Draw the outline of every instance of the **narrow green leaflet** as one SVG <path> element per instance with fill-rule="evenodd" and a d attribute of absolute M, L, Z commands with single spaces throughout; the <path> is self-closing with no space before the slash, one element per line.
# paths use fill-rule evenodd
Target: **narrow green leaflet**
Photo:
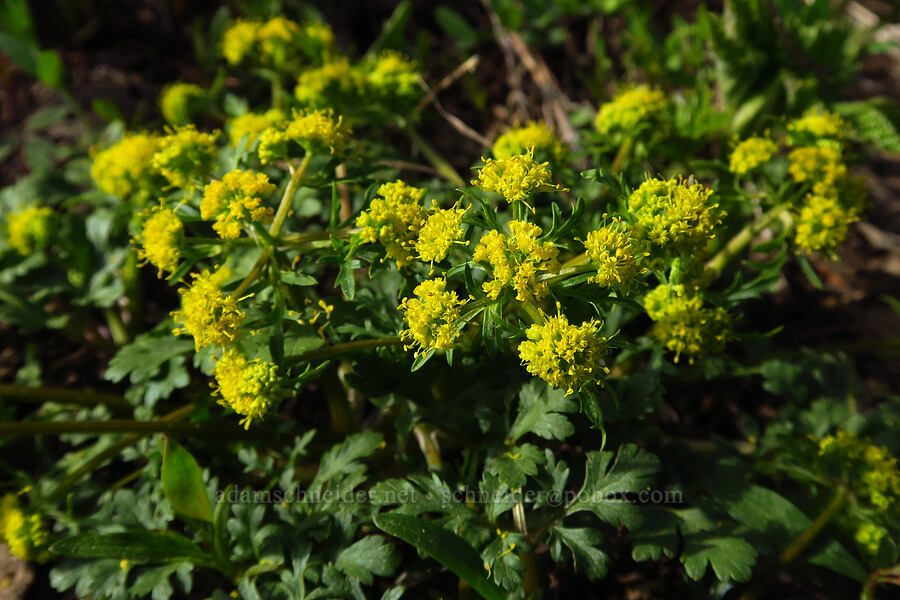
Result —
<path fill-rule="evenodd" d="M 508 435 L 508 439 L 514 442 L 527 433 L 531 432 L 545 439 L 564 439 L 574 433 L 574 427 L 562 413 L 578 411 L 575 404 L 566 398 L 565 392 L 559 390 L 555 390 L 542 381 L 534 379 L 522 387 L 519 394 L 520 402 L 518 415 L 515 420 Z"/>
<path fill-rule="evenodd" d="M 210 565 L 211 557 L 183 535 L 168 531 L 145 531 L 139 530 L 112 534 L 86 534 L 69 537 L 55 543 L 50 550 L 56 555 L 78 558 L 96 558 L 123 559 L 138 563 L 164 563 L 191 562 L 202 565 Z"/>
<path fill-rule="evenodd" d="M 374 432 L 364 432 L 350 436 L 343 442 L 336 445 L 323 455 L 317 474 L 310 487 L 312 489 L 316 489 L 337 475 L 364 468 L 360 465 L 354 465 L 358 460 L 372 455 L 382 442 L 382 436 Z"/>
<path fill-rule="evenodd" d="M 433 523 L 409 516 L 392 513 L 376 515 L 375 525 L 387 533 L 403 540 L 416 548 L 422 555 L 432 557 L 463 579 L 479 594 L 486 600 L 504 600 L 507 596 L 500 588 L 485 577 L 485 569 L 477 552 L 459 536 Z"/>
<path fill-rule="evenodd" d="M 368 536 L 341 551 L 337 558 L 335 565 L 338 569 L 350 576 L 358 579 L 365 584 L 371 584 L 373 580 L 373 575 L 384 576 L 392 574 L 400 563 L 400 557 L 393 546 L 387 543 L 382 536 Z"/>
<path fill-rule="evenodd" d="M 161 473 L 163 489 L 166 495 L 176 512 L 191 518 L 212 522 L 213 510 L 203 480 L 201 467 L 190 453 L 171 439 L 166 440 Z"/>

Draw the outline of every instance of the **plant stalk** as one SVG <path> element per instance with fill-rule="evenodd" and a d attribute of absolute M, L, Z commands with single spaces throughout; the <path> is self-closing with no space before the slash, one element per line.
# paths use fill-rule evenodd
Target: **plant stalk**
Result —
<path fill-rule="evenodd" d="M 429 144 L 420 136 L 417 134 L 411 126 L 407 126 L 402 129 L 414 144 L 416 144 L 424 156 L 432 165 L 439 174 L 455 186 L 459 188 L 466 188 L 466 182 L 444 158 Z"/>
<path fill-rule="evenodd" d="M 788 209 L 791 203 L 782 203 L 770 209 L 757 220 L 747 225 L 740 231 L 711 259 L 706 263 L 706 272 L 704 276 L 707 282 L 712 282 L 719 276 L 726 266 L 752 242 L 759 234 L 782 216 Z"/>

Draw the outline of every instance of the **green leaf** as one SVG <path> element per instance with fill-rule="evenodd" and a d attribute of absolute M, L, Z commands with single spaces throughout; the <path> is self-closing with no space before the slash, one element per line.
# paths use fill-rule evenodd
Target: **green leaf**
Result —
<path fill-rule="evenodd" d="M 498 476 L 501 481 L 511 489 L 518 489 L 525 485 L 527 476 L 535 476 L 538 471 L 538 465 L 543 463 L 544 456 L 537 447 L 530 444 L 507 447 L 485 460 L 485 472 Z"/>
<path fill-rule="evenodd" d="M 36 64 L 36 76 L 41 82 L 50 87 L 56 89 L 61 89 L 63 86 L 63 80 L 62 73 L 63 67 L 62 62 L 59 56 L 56 52 L 49 50 L 43 50 L 38 53 Z"/>
<path fill-rule="evenodd" d="M 432 557 L 464 580 L 479 594 L 486 600 L 504 600 L 507 596 L 500 588 L 485 577 L 485 570 L 479 555 L 467 542 L 457 535 L 435 524 L 415 517 L 393 513 L 375 515 L 374 521 L 376 526 L 383 531 L 402 540 L 415 547 L 421 555 Z"/>
<path fill-rule="evenodd" d="M 193 349 L 193 345 L 190 341 L 176 338 L 170 334 L 158 336 L 149 333 L 139 335 L 132 343 L 122 347 L 110 361 L 105 374 L 106 379 L 113 382 L 118 382 L 128 376 L 131 383 L 139 383 L 147 381 L 159 374 L 161 367 L 172 359 L 185 355 Z"/>
<path fill-rule="evenodd" d="M 360 266 L 359 260 L 350 259 L 343 262 L 340 267 L 336 280 L 336 285 L 340 287 L 345 297 L 349 300 L 354 300 L 356 289 L 356 283 L 354 271 Z"/>
<path fill-rule="evenodd" d="M 583 570 L 590 580 L 594 580 L 604 578 L 607 572 L 606 564 L 609 559 L 608 555 L 597 547 L 601 543 L 603 538 L 601 533 L 595 529 L 581 528 L 568 528 L 556 525 L 552 530 L 552 535 L 557 537 L 560 541 L 568 547 L 572 554 L 575 571 Z M 554 555 L 554 560 L 558 560 Z"/>
<path fill-rule="evenodd" d="M 290 271 L 292 272 L 282 271 L 280 277 L 281 277 L 281 281 L 290 285 L 307 286 L 315 285 L 318 281 L 313 277 L 302 273 Z"/>
<path fill-rule="evenodd" d="M 190 562 L 201 565 L 207 565 L 211 562 L 210 557 L 186 537 L 176 532 L 136 530 L 127 532 L 108 534 L 83 534 L 62 539 L 51 546 L 50 551 L 56 555 L 78 558 L 92 558 L 123 559 L 138 563 L 165 563 Z"/>
<path fill-rule="evenodd" d="M 476 30 L 469 24 L 467 20 L 454 10 L 445 6 L 439 6 L 435 11 L 435 18 L 440 26 L 447 34 L 450 39 L 454 40 L 458 47 L 464 52 L 479 42 Z"/>
<path fill-rule="evenodd" d="M 664 555 L 670 558 L 674 557 L 678 549 L 679 539 L 676 520 L 669 513 L 661 510 L 651 510 L 645 521 L 639 529 L 631 533 L 632 544 L 632 558 L 636 561 L 658 560 Z"/>
<path fill-rule="evenodd" d="M 893 101 L 887 98 L 873 98 L 865 101 L 840 103 L 834 106 L 835 112 L 850 123 L 854 131 L 855 136 L 862 141 L 887 152 L 900 153 L 900 136 L 895 125 L 878 106 L 883 103 L 887 108 Z"/>
<path fill-rule="evenodd" d="M 387 543 L 383 537 L 373 535 L 362 539 L 341 551 L 336 560 L 335 565 L 338 569 L 350 576 L 358 579 L 367 586 L 373 582 L 373 574 L 380 576 L 387 576 L 393 573 L 399 565 L 400 557 L 393 546 Z"/>
<path fill-rule="evenodd" d="M 381 434 L 369 431 L 352 435 L 323 454 L 318 471 L 310 487 L 313 488 L 322 485 L 339 474 L 360 469 L 361 465 L 353 465 L 358 461 L 373 454 L 380 446 L 382 442 Z"/>
<path fill-rule="evenodd" d="M 519 413 L 514 422 L 507 437 L 510 441 L 515 442 L 524 434 L 531 432 L 545 439 L 556 439 L 563 440 L 574 433 L 574 427 L 565 416 L 560 413 L 576 411 L 576 407 L 573 402 L 567 399 L 564 392 L 550 388 L 545 382 L 535 379 L 525 384 L 521 389 L 519 395 L 520 400 Z"/>
<path fill-rule="evenodd" d="M 203 481 L 202 470 L 192 455 L 173 440 L 166 439 L 165 448 L 161 472 L 161 476 L 164 493 L 172 505 L 175 511 L 189 517 L 205 521 L 212 522 L 213 513 L 211 504 Z"/>
<path fill-rule="evenodd" d="M 93 112 L 106 121 L 110 123 L 124 120 L 123 116 L 117 105 L 108 99 L 97 98 L 92 101 L 91 106 Z"/>
<path fill-rule="evenodd" d="M 396 48 L 402 42 L 403 32 L 411 14 L 412 8 L 412 4 L 411 0 L 401 0 L 397 5 L 390 17 L 385 21 L 380 34 L 366 54 L 370 56 L 385 48 Z"/>
<path fill-rule="evenodd" d="M 808 260 L 805 256 L 799 254 L 796 255 L 797 261 L 802 271 L 814 288 L 818 290 L 823 290 L 824 286 L 821 280 Z"/>
<path fill-rule="evenodd" d="M 567 509 L 568 515 L 585 510 L 593 512 L 600 519 L 615 526 L 624 525 L 632 530 L 643 521 L 639 508 L 621 496 L 626 493 L 640 491 L 647 488 L 659 470 L 659 461 L 657 457 L 633 444 L 626 444 L 620 448 L 617 457 L 611 452 L 588 452 L 584 484 L 576 499 Z"/>
<path fill-rule="evenodd" d="M 687 536 L 681 559 L 687 573 L 693 580 L 699 580 L 706 573 L 707 563 L 711 566 L 719 580 L 724 581 L 730 580 L 745 581 L 750 578 L 752 567 L 756 560 L 757 553 L 751 545 L 741 538 L 719 535 L 710 535 L 705 533 Z"/>

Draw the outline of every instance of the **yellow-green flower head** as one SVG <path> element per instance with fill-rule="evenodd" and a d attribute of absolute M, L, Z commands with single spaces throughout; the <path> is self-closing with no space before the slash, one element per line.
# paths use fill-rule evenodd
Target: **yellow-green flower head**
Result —
<path fill-rule="evenodd" d="M 730 319 L 726 311 L 720 307 L 712 308 L 704 307 L 701 297 L 689 293 L 683 285 L 673 285 L 661 284 L 645 296 L 644 303 L 645 309 L 650 317 L 655 322 L 650 335 L 664 344 L 667 349 L 675 353 L 675 362 L 678 362 L 682 354 L 688 355 L 691 364 L 697 357 L 721 351 L 730 336 Z"/>
<path fill-rule="evenodd" d="M 544 380 L 554 387 L 566 390 L 568 394 L 587 383 L 601 383 L 608 370 L 603 363 L 603 358 L 608 352 L 607 339 L 599 334 L 601 323 L 593 320 L 577 326 L 570 324 L 564 314 L 548 317 L 544 323 L 531 325 L 526 332 L 527 340 L 520 343 L 518 349 L 519 355 L 528 372 Z"/>
<path fill-rule="evenodd" d="M 799 212 L 795 217 L 795 242 L 800 250 L 805 253 L 832 251 L 845 240 L 848 232 L 849 225 L 859 220 L 859 215 L 856 210 L 843 205 L 836 194 L 822 195 L 808 194 Z"/>
<path fill-rule="evenodd" d="M 538 163 L 534 158 L 534 148 L 530 148 L 526 153 L 517 155 L 504 159 L 481 158 L 485 162 L 479 173 L 478 178 L 470 183 L 485 191 L 499 193 L 510 203 L 520 201 L 528 205 L 527 200 L 536 191 L 554 191 L 564 189 L 559 185 L 553 185 L 552 180 L 552 174 L 548 162 Z"/>
<path fill-rule="evenodd" d="M 422 199 L 426 190 L 407 185 L 401 179 L 395 182 L 383 184 L 377 192 L 378 196 L 372 200 L 368 210 L 362 212 L 356 220 L 357 227 L 361 228 L 360 238 L 363 243 L 380 243 L 385 249 L 386 255 L 400 267 L 404 267 L 413 260 L 419 230 L 426 220 L 426 212 L 422 204 Z"/>
<path fill-rule="evenodd" d="M 609 102 L 600 107 L 595 120 L 595 126 L 599 133 L 606 135 L 619 132 L 630 132 L 640 125 L 648 123 L 666 108 L 667 102 L 666 98 L 662 91 L 643 85 L 622 90 Z"/>
<path fill-rule="evenodd" d="M 52 208 L 31 206 L 7 215 L 6 224 L 7 242 L 21 255 L 26 256 L 46 246 L 50 241 L 56 230 L 56 220 Z"/>
<path fill-rule="evenodd" d="M 872 556 L 876 555 L 879 549 L 882 540 L 888 533 L 887 529 L 870 522 L 865 522 L 856 531 L 854 538 L 859 547 L 863 549 L 868 554 Z"/>
<path fill-rule="evenodd" d="M 387 50 L 379 53 L 374 57 L 367 59 L 361 66 L 365 79 L 367 91 L 382 102 L 392 102 L 400 104 L 387 106 L 396 112 L 410 106 L 418 101 L 423 94 L 423 89 L 419 83 L 420 76 L 417 64 L 398 52 Z"/>
<path fill-rule="evenodd" d="M 213 374 L 216 380 L 216 392 L 220 396 L 218 403 L 232 409 L 243 417 L 240 422 L 247 430 L 253 420 L 261 420 L 281 399 L 281 392 L 277 366 L 273 363 L 257 359 L 249 360 L 237 349 L 230 347 L 224 350 L 223 356 L 216 362 Z"/>
<path fill-rule="evenodd" d="M 20 506 L 15 496 L 8 494 L 0 502 L 0 534 L 9 547 L 11 554 L 22 560 L 35 560 L 39 558 L 39 551 L 48 543 L 48 535 L 43 526 L 40 514 L 27 514 Z"/>
<path fill-rule="evenodd" d="M 627 202 L 628 209 L 634 216 L 643 233 L 654 245 L 679 252 L 688 251 L 695 252 L 704 248 L 709 239 L 715 237 L 715 227 L 722 221 L 718 203 L 711 202 L 712 190 L 700 184 L 689 185 L 679 178 L 674 178 L 669 180 L 649 179 L 630 195 Z"/>
<path fill-rule="evenodd" d="M 776 154 L 778 149 L 776 144 L 771 140 L 764 137 L 754 136 L 742 141 L 736 145 L 730 157 L 729 170 L 734 174 L 742 175 L 766 163 Z"/>
<path fill-rule="evenodd" d="M 597 273 L 589 280 L 603 287 L 614 285 L 622 289 L 628 289 L 636 275 L 641 272 L 640 261 L 644 254 L 639 249 L 638 241 L 632 236 L 629 225 L 617 218 L 611 223 L 588 233 L 583 243 L 591 261 L 597 268 Z"/>
<path fill-rule="evenodd" d="M 247 147 L 252 146 L 263 131 L 270 127 L 276 126 L 286 120 L 286 116 L 283 111 L 276 109 L 271 109 L 263 113 L 246 113 L 229 121 L 228 126 L 228 130 L 229 140 L 232 146 L 236 147 L 240 144 L 241 140 L 246 138 L 245 143 Z"/>
<path fill-rule="evenodd" d="M 812 145 L 840 150 L 849 126 L 838 115 L 829 112 L 821 107 L 813 107 L 805 112 L 803 117 L 794 120 L 788 123 L 787 128 L 788 134 L 788 144 L 796 146 Z"/>
<path fill-rule="evenodd" d="M 181 82 L 175 82 L 164 87 L 159 99 L 160 110 L 167 123 L 174 126 L 188 125 L 193 119 L 195 113 L 205 97 L 205 91 L 199 85 Z"/>
<path fill-rule="evenodd" d="M 464 233 L 461 227 L 462 219 L 467 210 L 466 208 L 458 208 L 458 203 L 451 208 L 446 210 L 437 208 L 437 203 L 433 201 L 433 210 L 419 230 L 415 248 L 421 261 L 433 263 L 442 261 L 448 254 L 449 250 L 453 243 L 459 243 Z"/>
<path fill-rule="evenodd" d="M 260 26 L 257 32 L 257 36 L 259 43 L 260 56 L 263 62 L 279 66 L 283 64 L 290 57 L 290 53 L 298 47 L 302 41 L 302 30 L 300 25 L 282 16 L 278 16 L 271 19 Z"/>
<path fill-rule="evenodd" d="M 538 272 L 553 273 L 559 271 L 558 250 L 551 242 L 538 242 L 537 238 L 541 235 L 542 231 L 539 226 L 522 221 L 513 220 L 508 223 L 510 236 L 494 230 L 488 231 L 483 235 L 475 249 L 473 259 L 478 262 L 490 264 L 493 279 L 483 282 L 482 288 L 491 298 L 496 299 L 504 289 L 512 289 L 516 291 L 516 299 L 523 302 L 544 297 L 550 292 L 546 283 L 538 281 Z"/>
<path fill-rule="evenodd" d="M 362 81 L 361 74 L 350 65 L 348 59 L 341 57 L 337 57 L 326 62 L 319 67 L 308 69 L 301 73 L 294 91 L 296 98 L 303 107 L 315 109 L 320 109 L 332 106 L 345 106 L 352 105 L 361 100 Z"/>
<path fill-rule="evenodd" d="M 527 153 L 529 149 L 533 148 L 535 154 L 546 157 L 556 165 L 562 164 L 566 152 L 562 142 L 543 121 L 530 121 L 524 126 L 511 127 L 495 141 L 492 148 L 494 159 L 506 159 Z"/>
<path fill-rule="evenodd" d="M 174 210 L 161 203 L 143 213 L 141 233 L 135 237 L 135 242 L 138 246 L 138 256 L 140 260 L 148 262 L 158 269 L 158 275 L 161 279 L 164 271 L 173 272 L 177 269 L 180 258 L 180 246 L 183 233 L 183 224 L 176 214 Z"/>
<path fill-rule="evenodd" d="M 231 23 L 224 34 L 222 48 L 222 53 L 225 58 L 230 64 L 235 65 L 240 63 L 255 50 L 261 24 L 257 22 L 239 19 Z"/>
<path fill-rule="evenodd" d="M 878 509 L 895 514 L 900 510 L 900 470 L 897 459 L 884 447 L 875 446 L 853 434 L 841 430 L 835 435 L 826 436 L 819 442 L 819 455 L 827 465 L 835 466 L 841 471 L 858 497 L 866 500 Z"/>
<path fill-rule="evenodd" d="M 788 170 L 794 181 L 800 183 L 809 182 L 813 184 L 813 193 L 817 195 L 838 195 L 838 189 L 847 178 L 847 168 L 842 159 L 840 151 L 833 148 L 803 147 L 791 151 L 788 156 L 789 162 Z"/>
<path fill-rule="evenodd" d="M 278 126 L 269 128 L 261 133 L 258 151 L 261 162 L 265 164 L 281 159 L 293 156 L 290 144 L 294 143 L 301 147 L 308 153 L 319 153 L 342 154 L 349 140 L 351 132 L 350 128 L 339 115 L 335 116 L 331 109 L 309 111 L 295 111 L 292 119 Z"/>
<path fill-rule="evenodd" d="M 124 199 L 137 190 L 155 187 L 152 183 L 154 172 L 151 159 L 160 147 L 160 140 L 156 135 L 140 133 L 125 134 L 120 141 L 106 149 L 96 153 L 93 158 L 91 176 L 102 191 Z"/>
<path fill-rule="evenodd" d="M 196 350 L 209 345 L 224 347 L 236 339 L 244 314 L 237 306 L 237 299 L 223 294 L 219 287 L 220 283 L 228 276 L 228 270 L 218 270 L 212 273 L 205 270 L 199 274 L 193 274 L 193 281 L 189 287 L 180 289 L 182 309 L 171 313 L 177 323 L 181 323 L 182 327 L 172 330 L 177 336 L 186 333 L 193 336 Z"/>
<path fill-rule="evenodd" d="M 404 312 L 408 328 L 399 332 L 402 340 L 412 342 L 404 347 L 408 349 L 417 344 L 416 356 L 427 350 L 444 351 L 450 350 L 459 331 L 460 309 L 467 301 L 459 298 L 455 292 L 446 290 L 447 279 L 443 278 L 425 280 L 414 289 L 415 299 L 404 298 L 398 308 Z"/>
<path fill-rule="evenodd" d="M 224 175 L 222 179 L 211 182 L 205 187 L 200 209 L 202 218 L 207 220 L 215 218 L 213 229 L 224 239 L 235 239 L 240 237 L 243 223 L 254 222 L 269 222 L 275 210 L 262 204 L 274 191 L 276 186 L 270 182 L 267 175 L 249 171 L 235 170 Z"/>
<path fill-rule="evenodd" d="M 216 140 L 219 132 L 207 133 L 200 132 L 192 125 L 183 127 L 173 129 L 159 141 L 159 150 L 152 156 L 151 163 L 152 167 L 163 175 L 172 186 L 185 188 L 197 183 L 197 180 L 202 179 L 211 171 L 217 155 Z"/>

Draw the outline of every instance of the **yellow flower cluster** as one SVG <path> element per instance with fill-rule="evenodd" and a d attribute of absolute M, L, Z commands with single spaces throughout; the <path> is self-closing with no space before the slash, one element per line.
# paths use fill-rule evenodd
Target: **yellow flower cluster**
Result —
<path fill-rule="evenodd" d="M 55 220 L 53 210 L 48 207 L 29 206 L 19 211 L 8 214 L 6 218 L 7 242 L 19 253 L 24 256 L 30 255 L 35 251 L 41 249 L 49 243 L 55 229 Z"/>
<path fill-rule="evenodd" d="M 545 156 L 555 164 L 560 164 L 563 160 L 566 152 L 562 142 L 543 121 L 530 121 L 524 126 L 513 127 L 497 138 L 492 147 L 493 156 L 497 159 L 507 159 L 517 155 L 525 154 L 529 149 L 533 148 L 536 155 Z"/>
<path fill-rule="evenodd" d="M 48 535 L 43 526 L 40 515 L 36 514 L 27 515 L 20 507 L 14 495 L 8 494 L 0 502 L 0 538 L 6 542 L 12 555 L 22 560 L 34 560 L 38 558 L 37 552 L 48 543 Z"/>
<path fill-rule="evenodd" d="M 726 311 L 721 307 L 711 308 L 704 307 L 701 297 L 689 293 L 683 285 L 673 285 L 661 284 L 645 296 L 644 303 L 645 309 L 650 317 L 655 323 L 651 331 L 652 336 L 665 345 L 667 349 L 675 353 L 675 362 L 678 362 L 682 354 L 688 355 L 691 363 L 697 357 L 721 351 L 728 339 L 730 332 L 730 320 Z"/>
<path fill-rule="evenodd" d="M 515 289 L 517 300 L 523 302 L 544 297 L 550 292 L 547 284 L 536 279 L 540 271 L 553 273 L 559 270 L 559 264 L 557 260 L 558 250 L 549 242 L 540 243 L 537 239 L 543 232 L 539 226 L 522 221 L 513 220 L 508 223 L 510 232 L 509 236 L 495 230 L 489 231 L 483 235 L 475 249 L 473 257 L 475 261 L 490 264 L 493 278 L 482 284 L 483 289 L 491 298 L 496 299 L 505 288 Z"/>
<path fill-rule="evenodd" d="M 599 133 L 606 135 L 619 132 L 630 132 L 640 125 L 650 121 L 665 109 L 667 103 L 665 95 L 659 90 L 642 85 L 620 91 L 613 100 L 601 106 L 595 119 L 595 126 Z"/>
<path fill-rule="evenodd" d="M 172 209 L 161 204 L 144 212 L 143 216 L 141 233 L 135 237 L 135 242 L 138 246 L 138 259 L 148 262 L 158 269 L 158 277 L 162 277 L 164 271 L 173 272 L 177 269 L 180 258 L 180 242 L 183 231 L 183 224 Z"/>
<path fill-rule="evenodd" d="M 192 125 L 169 130 L 169 134 L 159 140 L 159 150 L 152 156 L 151 166 L 160 173 L 175 187 L 187 187 L 198 180 L 203 178 L 212 168 L 217 155 L 216 142 L 219 132 L 207 133 L 200 132 Z"/>
<path fill-rule="evenodd" d="M 91 176 L 101 190 L 123 199 L 141 189 L 153 187 L 151 183 L 154 172 L 152 166 L 152 158 L 160 147 L 160 140 L 156 135 L 139 133 L 124 134 L 120 141 L 106 149 L 95 154 L 91 169 Z"/>
<path fill-rule="evenodd" d="M 597 273 L 589 280 L 603 287 L 615 285 L 624 290 L 629 288 L 635 276 L 641 271 L 640 260 L 646 253 L 639 251 L 639 241 L 632 236 L 630 226 L 617 218 L 611 223 L 588 233 L 583 243 L 591 261 L 597 268 Z"/>
<path fill-rule="evenodd" d="M 400 332 L 400 337 L 405 341 L 412 342 L 404 348 L 409 349 L 413 344 L 418 345 L 417 356 L 423 351 L 433 350 L 438 351 L 446 351 L 451 349 L 459 331 L 460 309 L 467 301 L 461 300 L 455 292 L 446 290 L 447 279 L 443 278 L 425 280 L 414 289 L 415 299 L 404 298 L 398 308 L 404 312 L 408 328 Z"/>
<path fill-rule="evenodd" d="M 384 102 L 398 102 L 405 104 L 416 101 L 422 94 L 422 88 L 419 84 L 419 73 L 417 65 L 399 52 L 388 50 L 379 53 L 375 56 L 366 60 L 361 66 L 365 77 L 366 93 Z"/>
<path fill-rule="evenodd" d="M 887 529 L 870 522 L 866 522 L 861 525 L 855 533 L 854 538 L 858 545 L 870 555 L 876 555 L 879 549 L 882 540 L 888 533 Z"/>
<path fill-rule="evenodd" d="M 205 96 L 204 89 L 195 84 L 176 82 L 166 86 L 161 93 L 159 100 L 160 112 L 168 124 L 175 126 L 184 126 L 192 122 L 194 113 Z"/>
<path fill-rule="evenodd" d="M 834 148 L 802 147 L 793 150 L 788 154 L 789 164 L 788 170 L 794 181 L 800 183 L 809 181 L 815 184 L 821 184 L 832 187 L 846 176 L 847 170 L 842 160 L 840 151 Z"/>
<path fill-rule="evenodd" d="M 225 32 L 223 37 L 222 54 L 230 64 L 238 64 L 244 60 L 253 50 L 257 42 L 258 33 L 261 25 L 257 22 L 244 20 L 235 20 Z"/>
<path fill-rule="evenodd" d="M 848 232 L 849 225 L 859 220 L 859 213 L 853 208 L 849 208 L 844 205 L 836 194 L 822 195 L 810 194 L 805 199 L 804 203 L 799 212 L 795 217 L 795 243 L 805 253 L 832 251 L 845 240 Z"/>
<path fill-rule="evenodd" d="M 813 107 L 805 112 L 803 117 L 794 120 L 788 123 L 787 127 L 788 135 L 788 143 L 795 146 L 812 144 L 821 147 L 827 147 L 839 150 L 843 143 L 848 124 L 837 115 L 829 112 L 820 107 Z"/>
<path fill-rule="evenodd" d="M 348 143 L 351 131 L 340 115 L 336 117 L 331 109 L 294 112 L 292 120 L 266 129 L 260 134 L 258 151 L 261 162 L 266 164 L 292 155 L 288 143 L 296 143 L 308 153 L 322 153 L 341 154 Z"/>
<path fill-rule="evenodd" d="M 213 373 L 217 384 L 216 391 L 220 397 L 219 404 L 228 407 L 244 417 L 239 421 L 247 430 L 253 420 L 263 418 L 268 411 L 280 401 L 280 391 L 277 365 L 258 359 L 249 360 L 236 348 L 227 348 L 217 362 Z"/>
<path fill-rule="evenodd" d="M 281 110 L 275 109 L 271 109 L 263 113 L 247 113 L 231 120 L 228 125 L 228 129 L 229 139 L 232 146 L 237 147 L 241 140 L 246 137 L 245 146 L 251 146 L 257 139 L 262 131 L 277 125 L 286 120 L 286 116 Z"/>
<path fill-rule="evenodd" d="M 552 175 L 548 162 L 538 163 L 534 158 L 534 149 L 530 148 L 525 154 L 515 155 L 509 158 L 501 159 L 482 158 L 484 165 L 479 172 L 478 178 L 471 183 L 486 191 L 499 193 L 510 203 L 520 201 L 528 205 L 527 199 L 536 191 L 547 191 L 562 190 L 561 186 L 552 184 Z"/>
<path fill-rule="evenodd" d="M 213 229 L 224 239 L 235 239 L 240 236 L 242 224 L 249 221 L 264 222 L 271 220 L 274 210 L 270 207 L 263 206 L 264 200 L 274 192 L 276 186 L 269 182 L 268 175 L 248 171 L 236 170 L 225 174 L 221 180 L 217 180 L 206 185 L 200 207 L 201 217 L 208 220 L 215 218 Z"/>
<path fill-rule="evenodd" d="M 313 22 L 302 26 L 282 16 L 278 16 L 264 23 L 239 19 L 231 23 L 223 37 L 222 54 L 230 64 L 235 65 L 253 57 L 260 63 L 273 66 L 277 68 L 297 57 L 297 52 L 303 52 L 310 57 L 320 57 L 333 45 L 333 33 L 327 25 Z"/>
<path fill-rule="evenodd" d="M 778 149 L 777 145 L 770 139 L 764 137 L 752 136 L 736 145 L 730 157 L 729 170 L 734 174 L 742 175 L 766 163 L 777 153 Z"/>
<path fill-rule="evenodd" d="M 221 347 L 231 343 L 237 336 L 244 314 L 237 306 L 237 299 L 223 294 L 218 285 L 228 276 L 227 270 L 218 270 L 213 273 L 206 271 L 193 275 L 193 281 L 189 287 L 180 289 L 182 309 L 171 313 L 176 322 L 180 322 L 183 326 L 172 331 L 177 335 L 187 333 L 193 336 L 196 350 L 209 345 Z"/>
<path fill-rule="evenodd" d="M 715 237 L 715 228 L 721 221 L 721 215 L 718 210 L 719 204 L 709 201 L 713 191 L 700 184 L 689 185 L 679 178 L 665 180 L 655 179 L 647 179 L 627 200 L 628 209 L 634 216 L 643 234 L 654 244 L 664 248 L 670 248 L 680 252 L 702 250 L 709 239 Z"/>
<path fill-rule="evenodd" d="M 360 73 L 352 67 L 347 58 L 337 57 L 326 62 L 319 67 L 309 69 L 300 74 L 294 93 L 301 105 L 308 108 L 319 109 L 340 104 L 345 106 L 361 98 L 362 79 Z"/>
<path fill-rule="evenodd" d="M 460 241 L 464 233 L 461 227 L 462 219 L 467 210 L 466 208 L 458 208 L 458 203 L 449 209 L 439 209 L 433 200 L 434 205 L 432 211 L 419 230 L 415 248 L 419 258 L 423 261 L 432 263 L 441 261 L 446 257 L 452 244 Z"/>
<path fill-rule="evenodd" d="M 897 459 L 891 455 L 887 448 L 873 445 L 854 434 L 841 431 L 834 435 L 825 436 L 819 443 L 819 456 L 828 461 L 835 461 L 849 476 L 849 482 L 859 497 L 864 498 L 875 507 L 884 511 L 897 511 L 900 507 L 900 470 Z"/>
<path fill-rule="evenodd" d="M 385 249 L 386 255 L 400 267 L 407 265 L 413 258 L 413 252 L 416 246 L 418 232 L 426 220 L 426 212 L 422 205 L 422 200 L 425 190 L 408 185 L 400 180 L 383 184 L 377 191 L 378 196 L 371 201 L 369 209 L 361 213 L 356 221 L 356 226 L 362 229 L 360 238 L 363 243 L 380 243 Z"/>
<path fill-rule="evenodd" d="M 302 32 L 300 25 L 282 16 L 277 16 L 261 25 L 257 33 L 261 58 L 265 62 L 280 66 L 290 57 L 289 52 L 300 43 L 300 39 Z"/>
<path fill-rule="evenodd" d="M 548 317 L 544 323 L 531 325 L 526 333 L 527 340 L 520 343 L 518 349 L 519 355 L 528 372 L 544 380 L 556 388 L 565 389 L 569 395 L 577 388 L 586 383 L 600 383 L 608 370 L 603 363 L 603 358 L 608 352 L 607 339 L 599 333 L 601 323 L 590 321 L 577 326 L 570 324 L 564 314 Z"/>

